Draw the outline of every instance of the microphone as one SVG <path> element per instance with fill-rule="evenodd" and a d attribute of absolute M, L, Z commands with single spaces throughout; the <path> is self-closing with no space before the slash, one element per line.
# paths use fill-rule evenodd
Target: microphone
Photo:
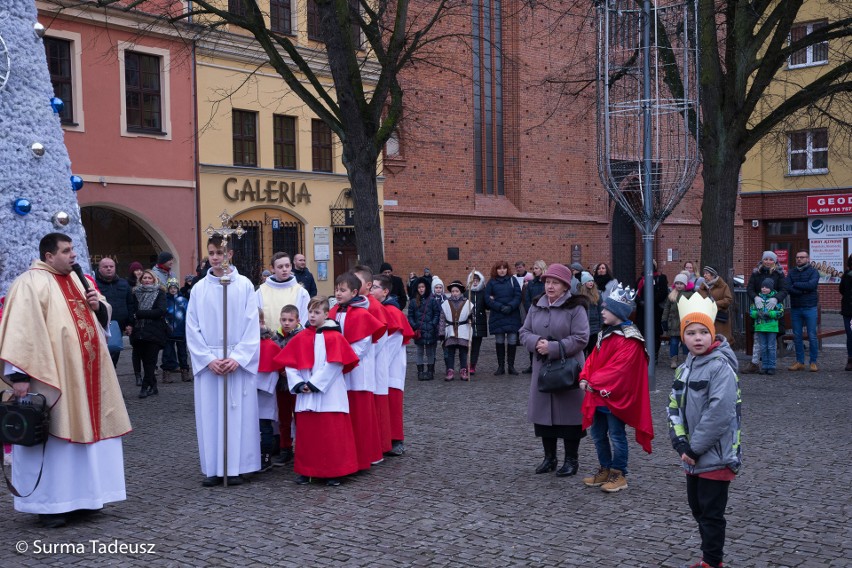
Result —
<path fill-rule="evenodd" d="M 90 286 L 88 280 L 84 275 L 81 266 L 76 263 L 72 265 L 72 270 L 74 271 L 84 288 L 85 292 L 89 292 Z"/>

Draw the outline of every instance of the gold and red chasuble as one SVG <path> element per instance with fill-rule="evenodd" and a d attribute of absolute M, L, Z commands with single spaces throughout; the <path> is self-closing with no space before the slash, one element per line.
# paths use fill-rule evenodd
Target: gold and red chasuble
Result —
<path fill-rule="evenodd" d="M 70 275 L 53 274 L 67 303 L 71 316 L 74 320 L 79 342 L 79 347 L 83 364 L 83 379 L 85 384 L 92 430 L 96 441 L 100 439 L 100 369 L 101 361 L 98 346 L 99 340 L 98 331 L 95 326 L 100 324 L 95 320 L 95 314 L 89 307 L 85 297 Z"/>

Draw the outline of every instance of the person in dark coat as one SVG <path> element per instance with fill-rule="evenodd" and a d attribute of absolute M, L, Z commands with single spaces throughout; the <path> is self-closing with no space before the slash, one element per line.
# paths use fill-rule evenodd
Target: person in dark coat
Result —
<path fill-rule="evenodd" d="M 536 299 L 544 293 L 544 283 L 542 277 L 548 267 L 544 260 L 538 260 L 533 264 L 532 271 L 533 278 L 527 282 L 525 287 L 522 288 L 523 304 L 525 308 L 525 313 L 529 313 L 529 309 Z M 533 354 L 530 353 L 529 365 L 523 372 L 529 375 L 532 371 L 532 364 Z"/>
<path fill-rule="evenodd" d="M 131 286 L 126 279 L 117 276 L 115 261 L 107 256 L 100 260 L 96 274 L 95 279 L 98 288 L 112 308 L 111 320 L 117 322 L 120 333 L 130 333 L 130 321 L 133 309 L 133 298 Z M 110 355 L 114 366 L 118 362 L 121 352 L 120 350 L 110 350 Z"/>
<path fill-rule="evenodd" d="M 485 284 L 484 277 L 481 272 L 475 270 L 468 275 L 467 281 L 468 293 L 468 298 L 472 305 L 471 316 L 473 320 L 473 337 L 471 341 L 470 356 L 469 362 L 471 375 L 475 374 L 477 361 L 478 362 L 482 340 L 488 335 L 488 325 L 485 298 Z"/>
<path fill-rule="evenodd" d="M 293 262 L 292 273 L 298 283 L 302 285 L 308 293 L 311 298 L 317 295 L 317 286 L 313 275 L 306 266 L 306 257 L 302 254 L 297 253 L 293 257 Z"/>
<path fill-rule="evenodd" d="M 490 333 L 495 336 L 498 367 L 493 375 L 497 376 L 505 374 L 507 359 L 508 363 L 509 374 L 514 375 L 520 374 L 514 368 L 515 357 L 518 340 L 518 331 L 522 323 L 520 317 L 521 289 L 516 280 L 509 272 L 509 264 L 506 260 L 497 262 L 492 268 L 490 281 L 486 284 L 485 294 L 486 304 L 490 311 L 489 323 Z"/>
<path fill-rule="evenodd" d="M 156 275 L 150 270 L 145 270 L 140 278 L 139 283 L 134 290 L 136 308 L 133 317 L 133 330 L 130 338 L 134 351 L 139 350 L 141 360 L 144 373 L 139 398 L 145 398 L 150 395 L 158 394 L 155 375 L 159 351 L 165 346 L 169 335 L 165 318 L 167 313 L 166 292 L 159 287 Z"/>
<path fill-rule="evenodd" d="M 415 334 L 414 341 L 416 348 L 416 362 L 418 370 L 418 380 L 434 380 L 435 357 L 437 341 L 437 332 L 440 314 L 437 308 L 438 304 L 431 299 L 431 288 L 427 279 L 421 278 L 415 286 L 416 294 L 408 305 L 408 320 Z"/>
<path fill-rule="evenodd" d="M 803 327 L 807 329 L 809 344 L 808 352 L 809 358 L 809 372 L 818 372 L 817 362 L 819 350 L 819 340 L 817 334 L 818 308 L 818 289 L 820 274 L 810 263 L 809 253 L 805 250 L 801 250 L 796 253 L 795 260 L 795 266 L 791 268 L 787 279 L 791 310 L 791 323 L 794 339 L 796 362 L 788 370 L 797 371 L 805 369 L 804 356 Z"/>
<path fill-rule="evenodd" d="M 395 297 L 399 308 L 404 311 L 407 304 L 408 296 L 405 285 L 400 277 L 393 275 L 393 269 L 391 265 L 385 262 L 380 266 L 380 272 L 391 279 L 391 286 L 390 297 Z"/>
<path fill-rule="evenodd" d="M 586 435 L 582 427 L 582 407 L 584 392 L 576 388 L 553 393 L 543 393 L 538 390 L 538 377 L 545 362 L 560 359 L 564 350 L 565 357 L 572 357 L 582 364 L 585 360 L 583 351 L 589 341 L 589 326 L 586 297 L 571 295 L 572 274 L 569 268 L 554 262 L 544 274 L 545 292 L 532 307 L 520 332 L 521 342 L 526 349 L 535 354 L 528 405 L 528 420 L 534 424 L 535 435 L 541 438 L 544 449 L 544 460 L 534 471 L 539 474 L 556 470 L 558 463 L 556 455 L 558 438 L 562 438 L 565 450 L 565 459 L 562 466 L 555 474 L 560 477 L 575 475 L 578 469 L 578 451 L 580 439 Z"/>
<path fill-rule="evenodd" d="M 661 339 L 663 333 L 662 324 L 662 314 L 666 298 L 670 292 L 666 275 L 659 272 L 656 261 L 653 261 L 653 290 L 654 304 L 653 308 L 654 326 L 655 361 L 659 358 Z M 644 285 L 644 274 L 639 280 L 636 288 L 637 320 L 644 321 L 645 298 Z"/>
<path fill-rule="evenodd" d="M 841 308 L 840 312 L 843 318 L 846 336 L 847 358 L 846 371 L 852 371 L 852 326 L 852 296 L 852 254 L 847 258 L 846 265 L 846 270 L 842 276 L 839 285 L 839 292 L 841 295 Z"/>

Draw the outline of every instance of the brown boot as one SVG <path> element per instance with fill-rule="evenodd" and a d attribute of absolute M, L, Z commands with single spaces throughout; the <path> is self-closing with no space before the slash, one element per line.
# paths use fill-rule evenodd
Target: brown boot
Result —
<path fill-rule="evenodd" d="M 172 371 L 170 371 L 163 369 L 162 372 L 162 381 L 160 381 L 164 384 L 171 383 L 173 382 L 172 375 Z"/>
<path fill-rule="evenodd" d="M 598 487 L 602 485 L 609 480 L 610 475 L 610 471 L 608 468 L 600 467 L 598 471 L 594 475 L 589 477 L 585 477 L 583 480 L 584 485 L 591 487 Z"/>
<path fill-rule="evenodd" d="M 180 370 L 181 376 L 181 381 L 184 382 L 191 382 L 192 380 L 192 376 L 189 369 L 182 369 Z"/>
<path fill-rule="evenodd" d="M 614 469 L 610 469 L 610 475 L 608 481 L 601 486 L 601 490 L 608 493 L 612 493 L 627 489 L 627 482 L 626 478 L 620 470 Z"/>
<path fill-rule="evenodd" d="M 744 374 L 756 374 L 760 372 L 760 367 L 752 362 L 750 362 L 746 368 L 741 372 Z"/>

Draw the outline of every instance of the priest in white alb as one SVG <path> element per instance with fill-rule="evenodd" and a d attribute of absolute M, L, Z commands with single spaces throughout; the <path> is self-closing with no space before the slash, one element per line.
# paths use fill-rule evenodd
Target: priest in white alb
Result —
<path fill-rule="evenodd" d="M 228 485 L 242 484 L 241 474 L 260 470 L 260 446 L 256 378 L 259 360 L 260 332 L 257 301 L 253 284 L 232 266 L 228 266 L 227 303 L 228 310 L 227 327 L 228 356 L 223 358 L 223 286 L 220 280 L 225 273 L 224 258 L 231 259 L 232 251 L 224 249 L 222 237 L 215 236 L 208 240 L 207 249 L 210 271 L 193 287 L 186 315 L 186 337 L 194 375 L 195 410 L 201 469 L 206 478 L 201 485 L 208 487 L 220 485 L 226 475 Z M 223 436 L 223 419 L 227 406 L 227 471 L 225 471 L 225 440 Z M 226 394 L 224 390 L 224 375 L 228 376 Z"/>
<path fill-rule="evenodd" d="M 13 445 L 12 484 L 20 495 L 13 499 L 17 511 L 40 514 L 43 527 L 56 528 L 65 525 L 69 512 L 78 514 L 100 509 L 106 504 L 126 499 L 122 442 L 121 437 L 132 429 L 104 335 L 110 316 L 110 307 L 89 281 L 73 274 L 76 257 L 71 238 L 61 233 L 50 233 L 41 239 L 39 246 L 40 260 L 34 261 L 30 269 L 14 281 L 7 296 L 0 326 L 0 365 L 6 382 L 12 385 L 16 396 L 23 397 L 29 392 L 42 394 L 52 408 L 47 442 L 33 446 Z"/>

